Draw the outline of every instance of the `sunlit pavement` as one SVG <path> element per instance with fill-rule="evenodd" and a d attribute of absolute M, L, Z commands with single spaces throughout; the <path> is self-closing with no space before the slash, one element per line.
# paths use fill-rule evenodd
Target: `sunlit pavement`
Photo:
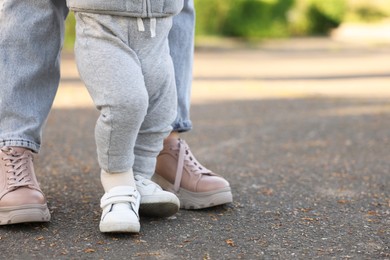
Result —
<path fill-rule="evenodd" d="M 194 81 L 192 95 L 193 104 L 207 102 L 230 100 L 262 99 L 277 98 L 291 98 L 316 96 L 339 97 L 390 97 L 390 45 L 378 45 L 366 43 L 344 43 L 320 38 L 308 39 L 283 40 L 266 42 L 257 49 L 244 49 L 229 45 L 215 46 L 207 48 L 199 48 L 196 52 L 194 66 Z M 62 82 L 54 107 L 83 107 L 92 105 L 89 95 L 79 80 L 76 66 L 72 55 L 64 55 L 62 66 Z M 77 96 L 73 95 L 74 90 L 79 94 Z"/>

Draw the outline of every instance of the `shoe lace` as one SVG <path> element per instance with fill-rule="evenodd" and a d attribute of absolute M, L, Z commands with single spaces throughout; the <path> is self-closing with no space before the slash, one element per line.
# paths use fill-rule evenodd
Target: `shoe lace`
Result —
<path fill-rule="evenodd" d="M 179 143 L 177 148 L 173 150 L 178 150 L 178 165 L 177 167 L 175 181 L 174 186 L 174 190 L 177 191 L 179 190 L 183 172 L 184 166 L 185 166 L 187 170 L 194 174 L 201 175 L 210 175 L 212 172 L 198 162 L 192 153 L 189 147 L 185 141 L 181 139 L 179 139 Z"/>
<path fill-rule="evenodd" d="M 27 153 L 19 153 L 10 147 L 4 147 L 0 150 L 6 155 L 1 158 L 5 161 L 5 165 L 7 168 L 6 172 L 8 176 L 7 181 L 8 189 L 15 189 L 19 187 L 33 185 L 33 183 L 28 168 L 28 164 L 31 158 Z"/>

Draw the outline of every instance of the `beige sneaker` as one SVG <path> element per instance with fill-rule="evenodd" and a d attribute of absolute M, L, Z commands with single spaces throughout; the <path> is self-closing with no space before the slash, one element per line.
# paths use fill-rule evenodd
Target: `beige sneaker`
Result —
<path fill-rule="evenodd" d="M 40 189 L 33 168 L 33 156 L 31 151 L 25 148 L 19 147 L 2 147 L 0 150 L 0 225 L 30 222 L 46 222 L 50 220 L 50 213 L 48 209 L 44 195 Z"/>
<path fill-rule="evenodd" d="M 200 164 L 195 158 L 184 140 L 171 138 L 164 141 L 164 147 L 158 156 L 155 174 L 153 175 L 152 180 L 161 186 L 165 190 L 175 193 L 178 197 L 180 201 L 180 207 L 186 209 L 200 209 L 228 203 L 233 201 L 229 183 L 222 177 L 212 172 Z"/>

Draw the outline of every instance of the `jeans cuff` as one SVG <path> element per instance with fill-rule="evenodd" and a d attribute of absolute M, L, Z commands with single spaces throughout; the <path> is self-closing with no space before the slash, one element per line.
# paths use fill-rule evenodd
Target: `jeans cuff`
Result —
<path fill-rule="evenodd" d="M 189 121 L 176 122 L 172 125 L 173 129 L 172 131 L 177 132 L 186 132 L 191 130 L 192 128 L 192 122 L 188 120 Z"/>
<path fill-rule="evenodd" d="M 40 149 L 40 145 L 34 142 L 28 140 L 18 139 L 1 139 L 0 142 L 0 147 L 8 146 L 12 146 L 28 148 L 29 149 L 36 153 L 38 153 Z"/>

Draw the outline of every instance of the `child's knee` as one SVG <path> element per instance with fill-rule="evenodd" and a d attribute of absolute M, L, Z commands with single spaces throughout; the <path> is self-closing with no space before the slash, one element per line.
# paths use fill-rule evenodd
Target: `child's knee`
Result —
<path fill-rule="evenodd" d="M 142 122 L 147 113 L 148 107 L 148 96 L 146 91 L 136 92 L 136 93 L 129 91 L 131 93 L 119 93 L 117 96 L 116 101 L 112 102 L 113 103 L 105 108 L 107 109 L 102 109 L 102 113 L 108 113 L 111 119 L 115 125 L 121 125 L 125 127 L 136 125 Z"/>

